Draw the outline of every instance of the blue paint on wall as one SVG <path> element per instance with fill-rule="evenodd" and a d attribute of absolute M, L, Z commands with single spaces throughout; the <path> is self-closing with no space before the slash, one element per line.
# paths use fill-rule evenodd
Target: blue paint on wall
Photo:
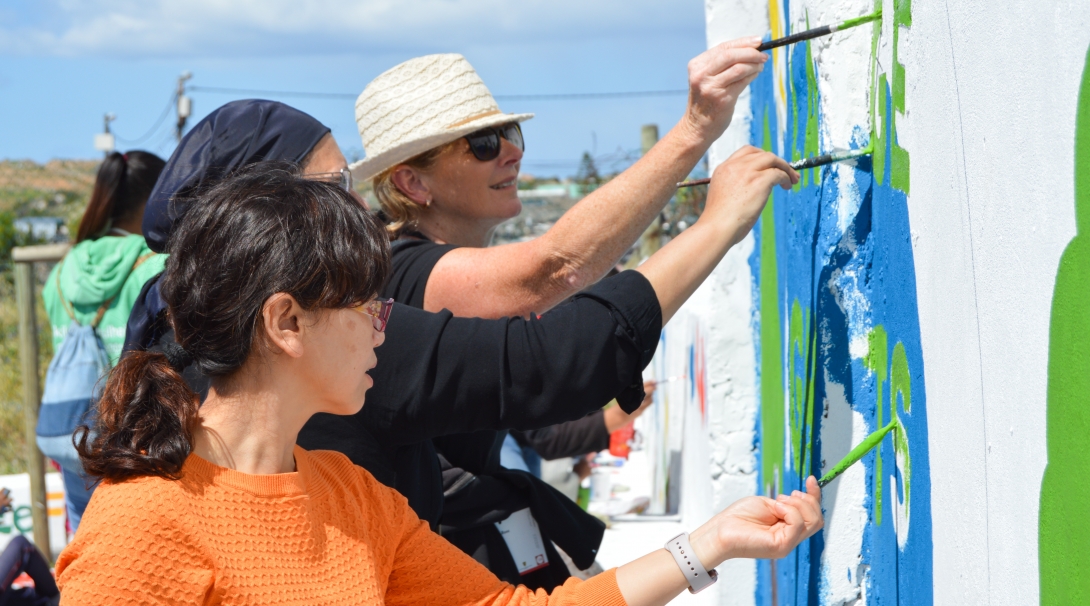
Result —
<path fill-rule="evenodd" d="M 754 339 L 760 348 L 759 280 L 761 263 L 776 262 L 778 303 L 785 343 L 781 344 L 787 410 L 785 434 L 790 445 L 786 456 L 783 492 L 801 487 L 804 476 L 817 475 L 837 461 L 823 461 L 822 450 L 846 454 L 852 444 L 822 444 L 821 438 L 827 394 L 833 382 L 872 432 L 894 412 L 902 424 L 910 467 L 898 466 L 892 433 L 881 445 L 881 476 L 877 475 L 878 453 L 865 456 L 867 490 L 864 505 L 871 515 L 862 537 L 861 568 L 848 570 L 848 578 L 864 583 L 868 604 L 931 604 L 933 595 L 931 514 L 925 387 L 907 194 L 891 187 L 891 161 L 884 164 L 884 179 L 875 180 L 869 158 L 855 166 L 842 165 L 815 172 L 804 185 L 789 192 L 776 189 L 771 200 L 775 222 L 776 260 L 760 259 L 763 220 L 754 231 L 757 242 L 750 263 L 754 284 Z M 813 71 L 820 67 L 808 61 L 806 44 L 798 44 L 788 52 L 788 115 L 783 133 L 778 127 L 772 69 L 768 69 L 751 85 L 751 144 L 762 147 L 766 123 L 771 126 L 771 149 L 801 156 L 809 118 L 807 108 L 815 89 L 808 86 L 807 63 Z M 782 560 L 757 563 L 757 604 L 822 604 L 825 578 L 843 578 L 843 568 L 822 570 L 823 532 Z M 884 372 L 880 377 L 858 354 L 858 343 L 877 328 L 885 333 Z M 899 343 L 907 363 L 911 397 L 910 408 L 894 390 L 890 362 Z M 908 531 L 901 547 L 896 532 L 899 504 L 907 495 Z M 893 132 L 891 96 L 886 93 L 883 132 Z M 859 206 L 843 228 L 838 217 L 841 203 Z M 803 331 L 792 331 L 792 311 L 797 302 Z M 856 134 L 856 144 L 867 144 L 869 126 L 861 124 Z M 773 479 L 759 477 L 758 487 L 773 486 Z M 792 402 L 812 402 L 812 409 L 793 407 Z M 839 174 L 855 172 L 843 187 Z M 791 424 L 801 422 L 801 431 L 792 435 Z M 761 421 L 757 421 L 757 445 L 760 449 Z M 852 435 L 846 428 L 826 435 Z M 888 157 L 893 135 L 884 139 Z"/>

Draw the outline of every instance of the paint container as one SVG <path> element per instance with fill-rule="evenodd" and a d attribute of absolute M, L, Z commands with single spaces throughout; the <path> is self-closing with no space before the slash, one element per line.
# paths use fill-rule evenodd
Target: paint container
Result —
<path fill-rule="evenodd" d="M 590 478 L 588 477 L 582 480 L 579 487 L 576 501 L 577 505 L 584 510 L 587 510 L 591 497 L 591 485 Z"/>
<path fill-rule="evenodd" d="M 611 455 L 627 460 L 631 449 L 631 442 L 635 435 L 635 430 L 631 422 L 625 426 L 615 431 L 610 434 L 610 440 L 609 451 Z"/>
<path fill-rule="evenodd" d="M 590 501 L 607 501 L 611 498 L 612 488 L 612 474 L 610 468 L 599 468 L 594 469 L 590 477 Z"/>

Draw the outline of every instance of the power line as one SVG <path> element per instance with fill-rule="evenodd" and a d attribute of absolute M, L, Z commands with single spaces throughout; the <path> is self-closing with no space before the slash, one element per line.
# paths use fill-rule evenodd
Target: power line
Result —
<path fill-rule="evenodd" d="M 172 93 L 170 98 L 161 114 L 152 127 L 143 135 L 136 139 L 130 140 L 114 135 L 118 141 L 127 145 L 134 145 L 139 144 L 150 138 L 155 134 L 167 117 L 176 99 L 176 95 Z"/>
<path fill-rule="evenodd" d="M 525 94 L 493 95 L 498 100 L 577 100 L 668 96 L 687 94 L 688 90 L 673 90 L 639 91 L 590 93 Z M 265 90 L 204 86 L 191 86 L 187 88 L 194 92 L 201 92 L 221 94 L 255 95 L 284 97 L 343 99 L 356 99 L 359 94 L 318 92 Z"/>

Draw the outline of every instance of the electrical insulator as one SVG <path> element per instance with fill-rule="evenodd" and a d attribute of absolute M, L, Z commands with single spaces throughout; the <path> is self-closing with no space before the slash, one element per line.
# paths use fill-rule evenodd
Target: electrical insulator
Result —
<path fill-rule="evenodd" d="M 192 100 L 188 96 L 182 95 L 178 97 L 177 108 L 177 114 L 180 119 L 188 118 L 192 112 Z"/>

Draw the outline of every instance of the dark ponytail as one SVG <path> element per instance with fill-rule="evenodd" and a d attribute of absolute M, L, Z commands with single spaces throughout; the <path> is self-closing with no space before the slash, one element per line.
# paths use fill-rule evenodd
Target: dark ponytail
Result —
<path fill-rule="evenodd" d="M 101 399 L 94 433 L 86 426 L 79 427 L 76 434 L 76 447 L 88 475 L 116 481 L 150 475 L 178 479 L 181 468 L 190 451 L 194 432 L 198 425 L 199 399 L 169 362 L 166 356 L 160 353 L 133 351 L 126 354 L 111 372 Z"/>
<path fill-rule="evenodd" d="M 142 211 L 159 176 L 165 165 L 165 161 L 154 154 L 141 151 L 131 151 L 124 154 L 115 151 L 108 155 L 99 168 L 91 197 L 79 226 L 76 238 L 76 243 L 102 236 L 111 224 L 127 219 Z"/>
<path fill-rule="evenodd" d="M 199 401 L 177 370 L 191 363 L 215 383 L 236 373 L 250 356 L 255 342 L 261 340 L 259 315 L 266 300 L 275 293 L 288 293 L 306 310 L 346 308 L 374 298 L 385 282 L 390 262 L 389 242 L 382 224 L 364 209 L 351 194 L 331 184 L 301 178 L 294 166 L 277 163 L 260 163 L 247 168 L 194 198 L 167 244 L 168 260 L 159 285 L 177 345 L 165 347 L 166 354 L 128 351 L 109 375 L 93 430 L 85 425 L 77 434 L 77 448 L 87 473 L 114 481 L 149 475 L 177 479 L 192 448 L 194 433 L 199 426 Z"/>

